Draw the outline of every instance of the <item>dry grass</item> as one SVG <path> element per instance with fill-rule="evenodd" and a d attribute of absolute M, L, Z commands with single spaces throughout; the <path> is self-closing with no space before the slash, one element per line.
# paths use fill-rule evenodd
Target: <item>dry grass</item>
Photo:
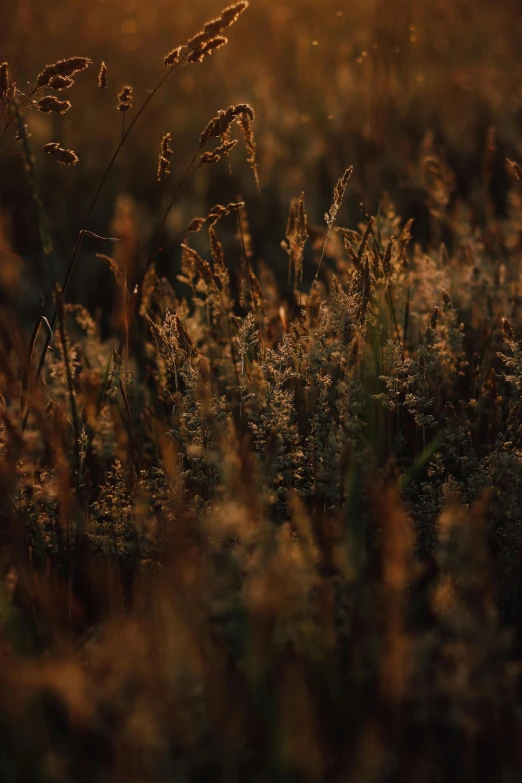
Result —
<path fill-rule="evenodd" d="M 7 781 L 254 781 L 358 783 L 518 780 L 522 771 L 519 747 L 522 637 L 522 452 L 521 171 L 520 96 L 511 76 L 520 29 L 488 4 L 478 3 L 472 27 L 463 2 L 350 4 L 239 2 L 220 12 L 203 0 L 180 17 L 176 48 L 166 4 L 135 3 L 120 19 L 121 55 L 99 8 L 88 6 L 70 42 L 92 58 L 71 56 L 57 61 L 45 47 L 66 42 L 72 23 L 63 10 L 40 51 L 16 54 L 38 7 L 28 0 L 6 15 L 9 43 L 0 71 L 2 189 L 0 193 L 0 521 L 0 779 Z M 150 19 L 161 28 L 155 46 L 146 45 Z M 44 30 L 55 7 L 39 9 Z"/>

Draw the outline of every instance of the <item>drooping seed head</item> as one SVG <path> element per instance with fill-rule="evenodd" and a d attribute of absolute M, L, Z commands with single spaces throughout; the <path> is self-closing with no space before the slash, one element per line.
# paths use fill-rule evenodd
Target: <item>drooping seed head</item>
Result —
<path fill-rule="evenodd" d="M 69 77 L 60 75 L 56 75 L 50 82 L 48 86 L 52 89 L 56 91 L 60 91 L 72 87 L 74 83 L 73 79 Z"/>
<path fill-rule="evenodd" d="M 60 163 L 67 165 L 76 165 L 79 159 L 77 155 L 71 150 L 64 149 L 56 142 L 49 142 L 43 146 L 42 150 L 51 155 Z"/>
<path fill-rule="evenodd" d="M 224 217 L 228 215 L 233 211 L 237 211 L 244 206 L 244 202 L 231 202 L 225 206 L 220 204 L 216 205 L 212 208 L 208 214 L 207 218 L 207 222 L 212 226 L 219 220 Z"/>
<path fill-rule="evenodd" d="M 206 222 L 206 218 L 197 217 L 192 219 L 192 220 L 187 228 L 187 232 L 195 233 L 199 232 L 202 227 Z"/>
<path fill-rule="evenodd" d="M 37 102 L 37 109 L 41 112 L 47 113 L 54 112 L 65 114 L 71 107 L 71 102 L 67 100 L 60 100 L 54 96 L 50 95 L 44 97 Z"/>
<path fill-rule="evenodd" d="M 212 151 L 205 152 L 204 154 L 200 156 L 201 164 L 212 164 L 217 163 L 221 159 L 222 155 L 227 155 L 234 149 L 237 144 L 237 140 L 232 140 L 221 145 Z"/>
<path fill-rule="evenodd" d="M 165 56 L 164 61 L 165 67 L 169 67 L 177 64 L 181 59 L 181 55 L 184 47 L 177 47 L 171 51 Z"/>
<path fill-rule="evenodd" d="M 58 61 L 55 63 L 47 66 L 42 70 L 38 76 L 37 85 L 39 88 L 48 86 L 54 77 L 58 75 L 66 77 L 70 77 L 77 73 L 86 69 L 93 62 L 89 58 L 81 57 L 73 57 Z"/>
<path fill-rule="evenodd" d="M 248 104 L 237 104 L 233 109 L 233 113 L 234 117 L 245 114 L 249 117 L 252 122 L 254 119 L 254 111 L 252 107 Z"/>
<path fill-rule="evenodd" d="M 242 112 L 239 116 L 237 121 L 242 131 L 247 150 L 247 162 L 251 167 L 255 167 L 256 157 L 256 146 L 252 126 L 252 115 L 248 112 Z"/>

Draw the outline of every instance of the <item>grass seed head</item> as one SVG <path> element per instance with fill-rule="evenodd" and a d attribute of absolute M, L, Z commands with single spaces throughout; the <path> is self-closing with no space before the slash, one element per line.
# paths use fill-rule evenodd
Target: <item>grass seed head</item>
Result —
<path fill-rule="evenodd" d="M 132 87 L 128 86 L 124 86 L 118 96 L 118 102 L 117 109 L 121 112 L 125 112 L 129 110 L 132 106 L 133 95 L 133 91 Z"/>
<path fill-rule="evenodd" d="M 108 87 L 107 71 L 107 67 L 104 61 L 102 61 L 100 69 L 98 76 L 98 87 L 102 89 L 107 89 Z"/>
<path fill-rule="evenodd" d="M 86 69 L 93 62 L 89 58 L 83 57 L 73 57 L 57 61 L 55 64 L 48 65 L 42 70 L 38 76 L 37 85 L 39 88 L 48 86 L 55 76 L 70 77 Z"/>
<path fill-rule="evenodd" d="M 161 140 L 161 145 L 158 166 L 157 175 L 158 181 L 162 181 L 168 177 L 171 172 L 170 169 L 170 161 L 173 151 L 170 145 L 172 138 L 170 133 L 166 133 Z"/>
<path fill-rule="evenodd" d="M 171 51 L 165 56 L 164 61 L 165 67 L 169 67 L 175 65 L 180 62 L 183 49 L 183 47 L 177 47 Z"/>
<path fill-rule="evenodd" d="M 221 145 L 212 151 L 208 151 L 204 153 L 200 156 L 201 164 L 212 164 L 217 163 L 221 159 L 222 155 L 227 155 L 234 149 L 237 144 L 237 140 L 232 140 Z"/>
<path fill-rule="evenodd" d="M 60 163 L 67 165 L 76 165 L 79 159 L 77 155 L 71 150 L 64 149 L 56 142 L 49 142 L 42 147 L 43 151 L 51 155 Z"/>
<path fill-rule="evenodd" d="M 325 214 L 325 221 L 330 229 L 333 225 L 343 202 L 349 179 L 353 171 L 353 165 L 346 169 L 343 175 L 338 181 L 334 189 L 334 196 L 332 204 L 328 213 Z"/>
<path fill-rule="evenodd" d="M 44 97 L 38 101 L 37 105 L 38 111 L 45 113 L 56 112 L 64 115 L 71 107 L 71 102 L 67 100 L 60 100 L 54 96 L 50 95 Z"/>
<path fill-rule="evenodd" d="M 224 28 L 230 26 L 236 22 L 241 14 L 248 8 L 249 4 L 248 0 L 241 0 L 243 1 L 234 4 L 224 9 L 221 14 L 221 19 Z"/>
<path fill-rule="evenodd" d="M 200 231 L 202 227 L 206 222 L 206 218 L 197 217 L 192 219 L 192 220 L 187 228 L 187 232 L 196 233 Z"/>
<path fill-rule="evenodd" d="M 56 75 L 51 81 L 48 86 L 52 89 L 56 91 L 60 91 L 72 87 L 75 81 L 70 77 L 60 75 Z"/>

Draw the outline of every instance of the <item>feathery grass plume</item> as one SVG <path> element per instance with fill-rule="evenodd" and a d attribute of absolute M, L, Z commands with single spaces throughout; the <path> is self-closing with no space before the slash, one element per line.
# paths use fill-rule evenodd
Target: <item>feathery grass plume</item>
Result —
<path fill-rule="evenodd" d="M 247 152 L 247 162 L 251 168 L 255 178 L 258 189 L 260 189 L 256 159 L 256 145 L 252 125 L 254 118 L 254 114 L 250 107 L 247 108 L 251 111 L 242 111 L 238 117 L 237 122 L 242 131 L 246 146 Z"/>
<path fill-rule="evenodd" d="M 195 37 L 206 35 L 211 37 L 229 27 L 236 22 L 239 17 L 248 6 L 249 2 L 240 2 L 224 9 L 219 17 L 206 23 L 205 24 L 201 33 Z"/>
<path fill-rule="evenodd" d="M 8 63 L 4 62 L 0 64 L 0 101 L 6 104 L 9 87 L 9 80 Z"/>
<path fill-rule="evenodd" d="M 205 57 L 225 45 L 229 40 L 221 34 L 224 30 L 236 22 L 240 15 L 248 6 L 248 2 L 245 1 L 226 8 L 219 17 L 206 23 L 201 31 L 188 40 L 186 47 L 188 53 L 187 62 L 191 63 L 202 62 Z M 166 67 L 176 64 L 179 60 L 181 56 L 181 47 L 179 47 L 168 54 L 164 60 Z"/>
<path fill-rule="evenodd" d="M 303 253 L 304 247 L 308 238 L 308 222 L 304 199 L 304 192 L 300 197 L 292 199 L 289 212 L 286 231 L 286 238 L 287 242 L 282 242 L 282 246 L 286 250 L 289 259 L 288 280 L 290 285 L 292 269 L 294 273 L 294 287 L 302 278 L 302 271 Z"/>
<path fill-rule="evenodd" d="M 51 155 L 59 162 L 66 165 L 76 165 L 79 159 L 77 155 L 71 150 L 64 149 L 56 142 L 49 142 L 44 145 L 42 149 L 45 152 Z"/>
<path fill-rule="evenodd" d="M 219 162 L 221 159 L 222 155 L 228 155 L 234 149 L 237 144 L 237 139 L 223 144 L 211 151 L 207 151 L 200 156 L 200 160 L 201 164 L 213 164 Z"/>
<path fill-rule="evenodd" d="M 55 76 L 71 77 L 77 73 L 82 71 L 89 67 L 92 63 L 91 59 L 84 57 L 73 57 L 58 61 L 55 63 L 47 66 L 42 70 L 38 76 L 37 84 L 38 88 L 47 87 L 51 82 Z"/>
<path fill-rule="evenodd" d="M 102 89 L 108 89 L 108 82 L 107 69 L 106 62 L 102 61 L 99 72 L 98 77 L 98 87 Z"/>
<path fill-rule="evenodd" d="M 447 208 L 450 202 L 451 194 L 455 188 L 455 179 L 452 171 L 447 165 L 432 153 L 424 158 L 423 164 L 425 184 L 425 188 L 428 196 L 427 205 L 431 215 L 437 220 L 443 219 Z"/>
<path fill-rule="evenodd" d="M 325 220 L 329 229 L 332 228 L 343 202 L 348 183 L 353 171 L 353 166 L 349 166 L 344 173 L 335 185 L 332 204 L 329 210 L 324 217 Z"/>
<path fill-rule="evenodd" d="M 244 202 L 231 202 L 225 206 L 219 204 L 214 206 L 209 212 L 206 219 L 209 225 L 214 225 L 217 221 L 230 214 L 236 211 L 244 206 Z"/>
<path fill-rule="evenodd" d="M 205 57 L 225 45 L 228 41 L 227 37 L 217 36 L 216 37 L 205 43 L 199 47 L 189 52 L 188 59 L 188 63 L 199 63 L 203 61 Z"/>
<path fill-rule="evenodd" d="M 170 145 L 172 138 L 169 132 L 162 137 L 157 173 L 157 177 L 158 181 L 163 181 L 171 174 L 170 165 L 170 161 L 173 151 Z"/>
<path fill-rule="evenodd" d="M 221 13 L 221 21 L 224 28 L 230 26 L 235 23 L 241 14 L 248 8 L 249 4 L 248 0 L 241 0 L 241 1 L 225 8 Z"/>
<path fill-rule="evenodd" d="M 54 96 L 50 95 L 40 99 L 37 104 L 37 109 L 44 113 L 56 112 L 64 115 L 71 107 L 71 102 L 67 100 L 60 100 Z"/>
<path fill-rule="evenodd" d="M 118 96 L 118 103 L 117 107 L 118 111 L 122 112 L 126 112 L 132 107 L 133 93 L 133 88 L 130 86 L 124 86 Z"/>
<path fill-rule="evenodd" d="M 187 46 L 190 51 L 196 51 L 202 49 L 208 42 L 212 40 L 225 29 L 235 23 L 241 14 L 248 7 L 249 3 L 245 1 L 226 8 L 219 17 L 206 23 L 201 31 L 194 36 L 187 42 Z"/>
<path fill-rule="evenodd" d="M 181 57 L 184 47 L 179 46 L 170 51 L 164 58 L 165 67 L 169 67 L 175 65 L 179 63 L 181 59 Z"/>
<path fill-rule="evenodd" d="M 246 115 L 252 122 L 254 118 L 254 113 L 252 107 L 247 104 L 239 104 L 230 106 L 225 110 L 219 110 L 216 116 L 210 120 L 206 127 L 200 135 L 200 147 L 204 146 L 207 141 L 212 138 L 222 138 L 224 143 L 230 141 L 225 137 L 232 123 L 243 115 Z"/>
<path fill-rule="evenodd" d="M 222 245 L 219 241 L 212 225 L 208 225 L 208 232 L 210 244 L 212 258 L 215 265 L 220 268 L 224 266 L 224 254 Z"/>
<path fill-rule="evenodd" d="M 66 76 L 56 75 L 51 81 L 47 87 L 56 91 L 60 91 L 68 89 L 74 85 L 74 80 L 71 78 Z"/>
<path fill-rule="evenodd" d="M 340 209 L 341 208 L 349 180 L 353 171 L 353 165 L 345 170 L 343 175 L 337 182 L 334 188 L 333 201 L 329 211 L 325 213 L 324 218 L 327 224 L 327 231 L 315 278 L 317 281 L 321 267 L 329 237 Z"/>
<path fill-rule="evenodd" d="M 212 138 L 218 138 L 224 135 L 228 130 L 233 119 L 232 114 L 235 108 L 231 106 L 226 110 L 218 110 L 218 114 L 210 120 L 206 127 L 200 135 L 200 147 L 203 147 L 208 140 Z"/>
<path fill-rule="evenodd" d="M 194 233 L 198 233 L 206 222 L 206 218 L 196 217 L 192 219 L 187 228 L 187 232 Z"/>

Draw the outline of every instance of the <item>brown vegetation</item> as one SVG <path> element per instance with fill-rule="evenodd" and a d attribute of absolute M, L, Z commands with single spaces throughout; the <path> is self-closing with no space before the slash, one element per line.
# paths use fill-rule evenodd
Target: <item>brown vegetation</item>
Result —
<path fill-rule="evenodd" d="M 522 325 L 520 275 L 522 257 L 521 96 L 517 75 L 522 29 L 515 2 L 506 16 L 490 3 L 463 0 L 387 3 L 238 2 L 216 14 L 213 1 L 197 0 L 174 21 L 169 3 L 87 4 L 81 21 L 64 7 L 22 0 L 0 15 L 9 40 L 0 65 L 0 297 L 0 721 L 0 780 L 42 783 L 90 781 L 327 781 L 345 783 L 519 780 L 522 618 Z M 55 59 L 48 48 L 69 43 L 92 56 Z M 37 20 L 48 33 L 39 49 L 23 43 Z M 103 15 L 118 19 L 121 42 L 113 37 Z"/>

